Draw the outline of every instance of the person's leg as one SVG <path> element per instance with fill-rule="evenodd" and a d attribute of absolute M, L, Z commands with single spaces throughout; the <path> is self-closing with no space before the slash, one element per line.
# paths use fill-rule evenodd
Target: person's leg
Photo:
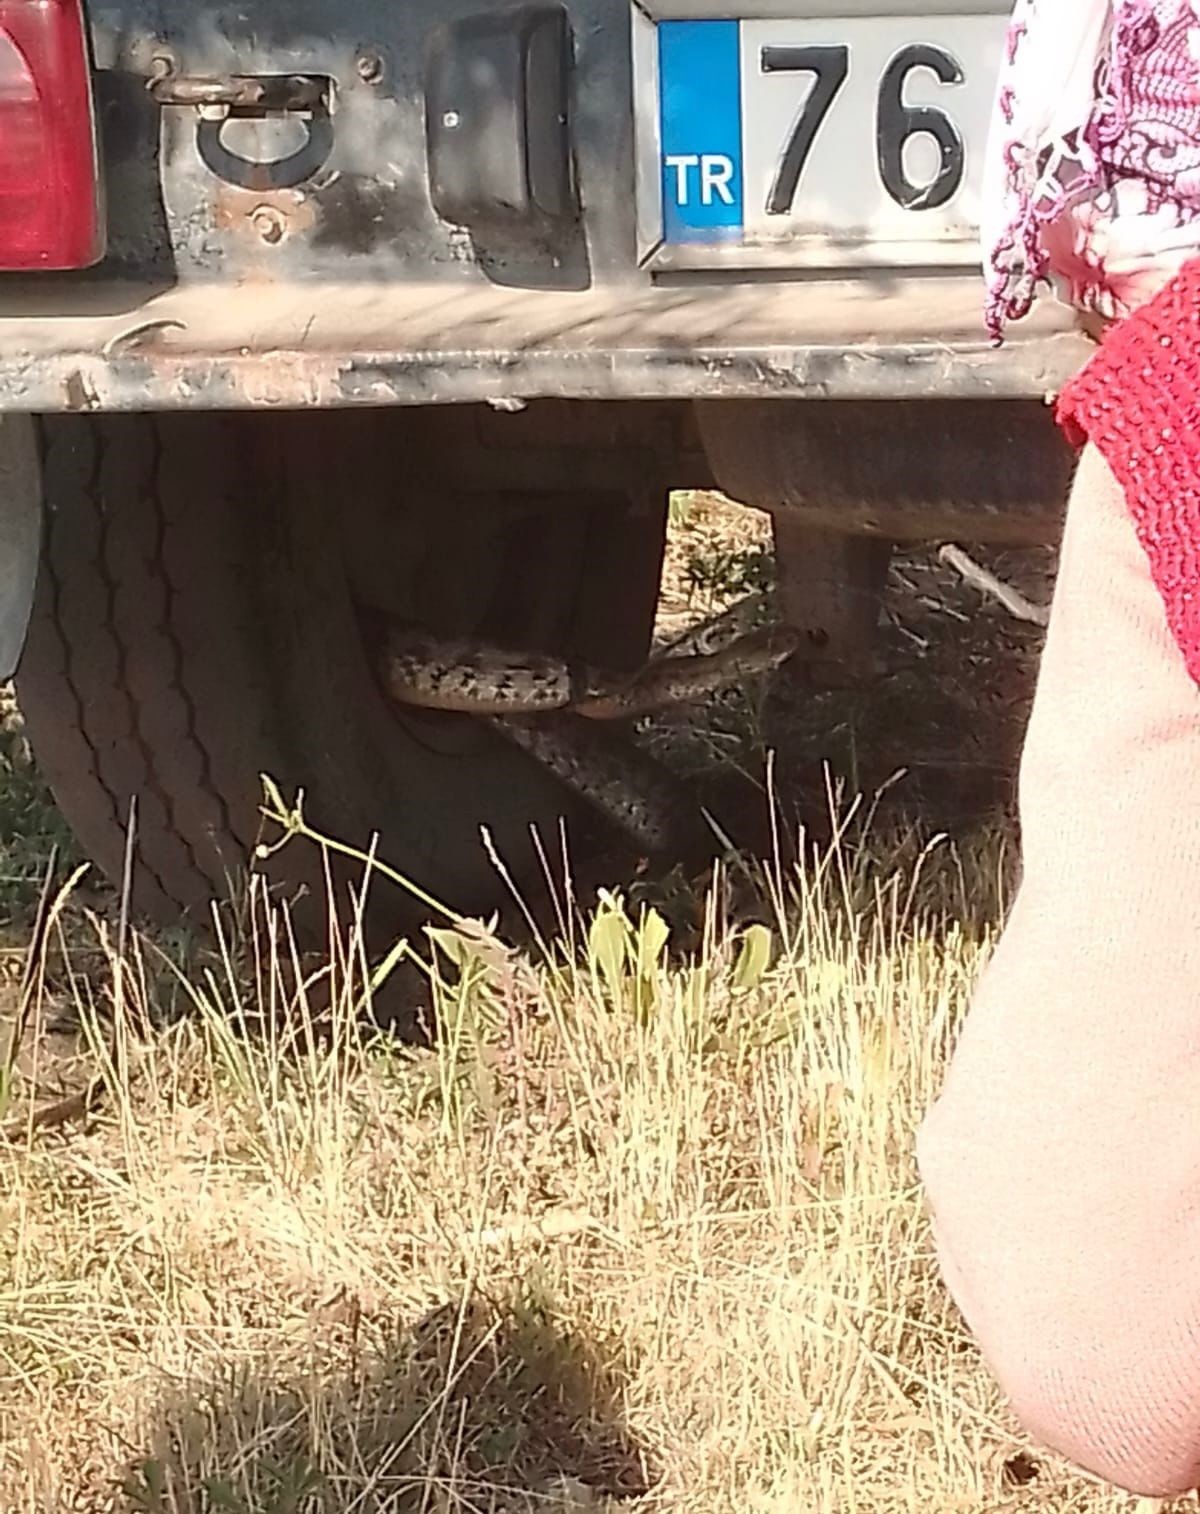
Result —
<path fill-rule="evenodd" d="M 945 1278 L 992 1368 L 1031 1432 L 1084 1467 L 1138 1493 L 1167 1494 L 1200 1485 L 1200 692 L 1171 633 L 1123 495 L 1099 452 L 1085 450 L 1072 493 L 1049 633 L 1022 765 L 1020 798 L 1024 871 L 1014 910 L 963 1028 L 942 1093 L 920 1132 L 917 1150 Z"/>

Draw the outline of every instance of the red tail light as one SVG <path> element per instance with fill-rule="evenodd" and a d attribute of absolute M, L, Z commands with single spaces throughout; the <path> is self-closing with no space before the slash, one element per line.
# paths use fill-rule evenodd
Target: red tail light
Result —
<path fill-rule="evenodd" d="M 0 0 L 0 270 L 84 268 L 98 261 L 104 250 L 89 54 L 81 0 Z"/>

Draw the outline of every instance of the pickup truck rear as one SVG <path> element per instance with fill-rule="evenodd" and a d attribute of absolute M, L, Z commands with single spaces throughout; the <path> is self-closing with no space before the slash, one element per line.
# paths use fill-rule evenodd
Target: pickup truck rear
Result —
<path fill-rule="evenodd" d="M 926 537 L 1034 542 L 1053 534 L 1067 465 L 1043 403 L 1083 357 L 1083 338 L 1048 304 L 998 351 L 981 328 L 976 242 L 980 159 L 1004 17 L 989 0 L 469 0 L 248 0 L 234 9 L 193 0 L 0 0 L 0 640 L 41 765 L 85 849 L 115 877 L 137 796 L 137 900 L 153 914 L 200 909 L 244 867 L 259 828 L 260 773 L 304 790 L 315 823 L 358 845 L 378 829 L 383 853 L 424 888 L 463 909 L 486 909 L 499 887 L 479 829 L 509 858 L 530 855 L 529 824 L 553 831 L 572 801 L 546 765 L 470 714 L 397 709 L 381 688 L 378 653 L 394 626 L 624 672 L 647 657 L 671 488 L 713 487 L 776 516 L 782 608 L 806 660 L 853 658 L 887 544 Z M 289 848 L 279 857 L 283 883 L 320 885 Z"/>

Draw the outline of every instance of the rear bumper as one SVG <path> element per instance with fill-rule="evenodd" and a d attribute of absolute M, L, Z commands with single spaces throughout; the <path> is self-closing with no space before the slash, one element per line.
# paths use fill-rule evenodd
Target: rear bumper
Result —
<path fill-rule="evenodd" d="M 1048 304 L 1036 311 L 1000 350 L 990 348 L 981 330 L 978 277 L 896 278 L 739 283 L 683 282 L 571 292 L 503 288 L 493 285 L 244 282 L 233 286 L 179 286 L 147 298 L 139 287 L 28 281 L 0 286 L 0 410 L 53 411 L 333 407 L 518 401 L 548 396 L 597 399 L 1040 397 L 1056 392 L 1090 351 L 1066 312 Z"/>
<path fill-rule="evenodd" d="M 1047 304 L 997 352 L 985 342 L 978 270 L 915 275 L 897 266 L 835 275 L 794 260 L 830 256 L 824 236 L 773 254 L 770 269 L 664 270 L 654 250 L 663 220 L 651 203 L 659 169 L 653 79 L 637 79 L 646 9 L 624 0 L 527 0 L 516 8 L 484 0 L 241 0 L 237 7 L 133 0 L 88 0 L 109 218 L 107 262 L 84 276 L 0 277 L 0 411 L 325 407 L 563 398 L 612 399 L 1039 397 L 1060 387 L 1088 351 L 1065 312 Z M 189 103 L 188 82 L 293 76 L 328 81 L 326 110 L 297 109 L 291 132 L 251 111 L 230 132 Z M 865 0 L 654 0 L 654 15 L 754 14 L 864 15 Z M 1004 0 L 925 0 L 925 10 L 986 11 Z M 869 14 L 906 14 L 904 0 L 870 0 Z M 874 173 L 869 157 L 846 172 Z"/>

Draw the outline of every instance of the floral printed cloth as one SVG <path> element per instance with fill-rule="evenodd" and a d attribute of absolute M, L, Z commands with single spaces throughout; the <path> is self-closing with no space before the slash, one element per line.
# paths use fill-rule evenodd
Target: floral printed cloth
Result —
<path fill-rule="evenodd" d="M 993 339 L 1000 341 L 1005 323 L 1027 313 L 1040 283 L 1052 284 L 1069 303 L 1110 320 L 1126 314 L 1161 287 L 1200 247 L 1200 0 L 1153 0 L 1017 0 L 999 80 L 985 179 L 983 245 L 987 279 L 986 320 Z"/>

